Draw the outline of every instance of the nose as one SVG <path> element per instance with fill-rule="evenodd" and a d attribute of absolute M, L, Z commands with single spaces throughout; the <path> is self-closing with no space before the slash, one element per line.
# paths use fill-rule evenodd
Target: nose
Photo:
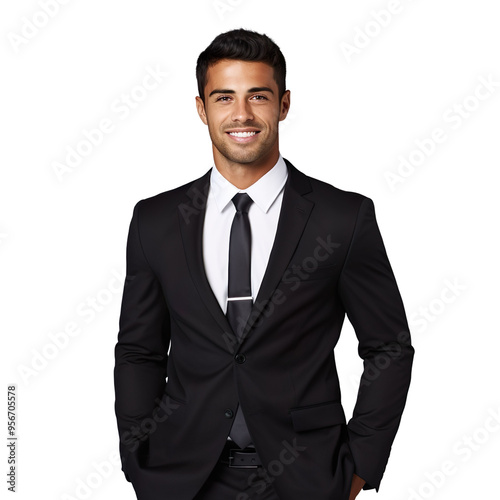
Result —
<path fill-rule="evenodd" d="M 235 101 L 233 108 L 232 117 L 231 117 L 233 121 L 242 122 L 242 123 L 248 121 L 253 120 L 253 116 L 250 103 L 245 99 Z"/>

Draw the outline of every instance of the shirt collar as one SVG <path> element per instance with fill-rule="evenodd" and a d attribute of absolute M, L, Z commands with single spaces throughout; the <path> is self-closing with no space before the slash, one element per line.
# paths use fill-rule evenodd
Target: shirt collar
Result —
<path fill-rule="evenodd" d="M 255 204 L 265 213 L 267 212 L 280 193 L 285 184 L 288 174 L 287 167 L 280 153 L 278 161 L 267 173 L 246 189 L 241 190 L 228 181 L 218 170 L 214 165 L 211 172 L 210 185 L 210 193 L 214 198 L 218 211 L 222 212 L 231 201 L 235 194 L 239 192 L 246 192 L 252 199 Z"/>

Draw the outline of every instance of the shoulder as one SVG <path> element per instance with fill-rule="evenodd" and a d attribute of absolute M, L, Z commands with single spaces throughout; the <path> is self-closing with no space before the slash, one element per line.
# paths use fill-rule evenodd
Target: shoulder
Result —
<path fill-rule="evenodd" d="M 134 209 L 135 212 L 140 213 L 141 217 L 151 218 L 160 215 L 163 217 L 170 213 L 176 212 L 179 206 L 188 205 L 192 205 L 196 208 L 200 208 L 205 203 L 210 184 L 210 170 L 203 175 L 203 176 L 177 187 L 138 201 Z"/>
<path fill-rule="evenodd" d="M 312 201 L 321 208 L 338 212 L 355 215 L 362 209 L 368 209 L 373 206 L 373 201 L 368 197 L 360 193 L 341 189 L 327 182 L 310 176 L 299 170 L 287 160 L 285 160 L 289 169 L 291 184 L 296 187 L 300 186 L 301 194 Z"/>

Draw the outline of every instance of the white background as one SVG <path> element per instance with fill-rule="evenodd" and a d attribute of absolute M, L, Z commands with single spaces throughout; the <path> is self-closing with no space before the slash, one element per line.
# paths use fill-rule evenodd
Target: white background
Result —
<path fill-rule="evenodd" d="M 498 3 L 493 0 L 294 1 L 230 0 L 182 1 L 66 0 L 66 5 L 47 0 L 52 15 L 43 15 L 42 1 L 21 0 L 1 3 L 1 90 L 0 281 L 3 415 L 9 382 L 18 385 L 18 499 L 135 499 L 135 494 L 115 461 L 118 443 L 114 412 L 113 367 L 124 266 L 126 235 L 135 202 L 203 175 L 212 165 L 210 138 L 195 109 L 197 56 L 218 33 L 240 26 L 269 34 L 279 45 L 287 60 L 292 109 L 281 130 L 281 153 L 300 170 L 344 189 L 363 193 L 374 200 L 379 223 L 411 324 L 416 356 L 408 402 L 379 493 L 363 491 L 358 497 L 394 500 L 496 498 L 500 432 L 498 373 L 498 193 L 500 88 Z M 346 414 L 351 416 L 361 367 L 354 331 L 346 324 L 336 352 Z M 65 163 L 69 148 L 82 147 L 85 132 L 97 128 L 104 118 L 112 127 L 77 165 L 57 175 L 53 165 Z M 165 74 L 154 90 L 138 89 L 149 68 Z M 417 166 L 405 169 L 394 187 L 387 181 L 387 171 L 397 175 L 400 162 L 412 156 Z M 1 498 L 6 491 L 7 449 L 3 441 Z M 130 93 L 139 99 L 132 110 L 117 102 Z M 435 129 L 442 128 L 440 144 L 428 145 Z M 428 155 L 416 152 L 418 140 L 427 142 Z M 77 335 L 61 334 L 74 323 Z M 96 300 L 97 311 L 90 313 L 89 300 Z M 55 348 L 56 335 L 67 344 Z M 489 92 L 480 81 L 491 81 Z"/>

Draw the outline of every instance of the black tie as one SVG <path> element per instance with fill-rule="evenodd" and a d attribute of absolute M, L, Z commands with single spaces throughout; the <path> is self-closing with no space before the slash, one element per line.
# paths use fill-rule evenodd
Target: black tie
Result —
<path fill-rule="evenodd" d="M 250 259 L 251 251 L 251 233 L 248 215 L 248 210 L 253 200 L 245 193 L 237 193 L 232 200 L 236 208 L 236 211 L 231 228 L 229 250 L 229 263 L 228 296 L 226 316 L 239 341 L 243 340 L 244 334 L 244 328 L 251 311 L 253 303 L 251 291 Z M 247 447 L 252 441 L 240 406 L 239 405 L 230 433 L 231 439 L 241 448 Z"/>

